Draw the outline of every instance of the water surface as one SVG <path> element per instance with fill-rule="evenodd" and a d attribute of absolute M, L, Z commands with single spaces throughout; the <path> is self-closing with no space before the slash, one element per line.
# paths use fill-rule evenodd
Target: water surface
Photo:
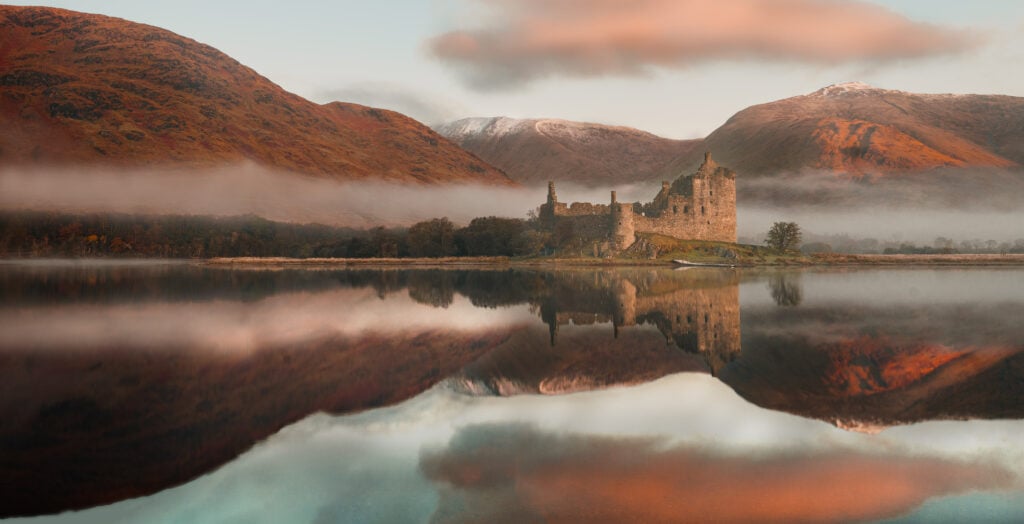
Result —
<path fill-rule="evenodd" d="M 1024 326 L 1024 269 L 892 269 L 780 271 L 719 269 L 485 270 L 233 270 L 180 263 L 118 264 L 63 263 L 0 265 L 0 515 L 36 522 L 519 522 L 562 520 L 875 521 L 1021 520 L 1024 465 Z"/>

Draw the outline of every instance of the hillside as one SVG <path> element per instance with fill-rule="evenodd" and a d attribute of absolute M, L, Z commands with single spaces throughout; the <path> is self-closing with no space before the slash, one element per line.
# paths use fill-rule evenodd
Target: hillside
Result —
<path fill-rule="evenodd" d="M 469 118 L 438 126 L 436 130 L 460 146 L 506 172 L 513 180 L 525 184 L 538 184 L 552 180 L 590 186 L 605 186 L 632 183 L 656 183 L 661 180 L 659 172 L 670 161 L 699 148 L 700 140 L 671 140 L 631 128 L 548 119 L 531 119 L 521 120 L 502 117 L 489 118 Z"/>
<path fill-rule="evenodd" d="M 52 8 L 0 6 L 0 118 L 6 124 L 0 128 L 0 165 L 68 165 L 204 167 L 247 161 L 282 170 L 341 180 L 368 179 L 423 183 L 471 182 L 507 185 L 512 183 L 503 173 L 454 145 L 425 126 L 399 113 L 341 102 L 318 105 L 286 91 L 216 49 L 162 29 L 119 19 Z"/>
<path fill-rule="evenodd" d="M 861 83 L 847 83 L 826 87 L 813 93 L 750 107 L 739 112 L 706 138 L 704 147 L 714 152 L 717 159 L 744 175 L 771 175 L 809 170 L 823 170 L 854 176 L 914 173 L 943 168 L 1016 168 L 1024 164 L 1024 98 L 1006 96 L 921 94 L 875 88 Z M 676 158 L 663 172 L 669 174 L 683 171 L 699 164 L 701 159 L 697 150 Z"/>

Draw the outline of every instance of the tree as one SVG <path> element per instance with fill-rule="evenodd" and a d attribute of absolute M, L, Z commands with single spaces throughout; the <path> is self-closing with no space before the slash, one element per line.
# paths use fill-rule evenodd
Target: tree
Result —
<path fill-rule="evenodd" d="M 455 255 L 454 226 L 446 217 L 417 223 L 410 227 L 408 231 L 408 240 L 410 255 L 420 257 L 442 257 Z"/>
<path fill-rule="evenodd" d="M 797 249 L 801 242 L 802 234 L 798 225 L 793 222 L 775 222 L 769 230 L 765 242 L 767 246 L 778 251 L 788 251 Z"/>
<path fill-rule="evenodd" d="M 492 217 L 474 218 L 467 227 L 461 229 L 456 232 L 456 241 L 462 253 L 471 256 L 517 256 L 530 254 L 538 250 L 541 239 L 528 230 L 524 221 L 519 219 Z"/>

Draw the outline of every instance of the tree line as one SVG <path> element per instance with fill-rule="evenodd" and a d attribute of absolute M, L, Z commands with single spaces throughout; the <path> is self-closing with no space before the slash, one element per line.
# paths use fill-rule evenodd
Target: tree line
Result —
<path fill-rule="evenodd" d="M 465 256 L 519 256 L 536 254 L 552 248 L 549 235 L 537 229 L 536 221 L 494 217 L 477 218 L 464 227 L 456 227 L 448 218 L 437 218 L 417 223 L 407 228 L 386 228 L 358 229 L 311 224 L 295 224 L 276 222 L 252 215 L 233 217 L 182 216 L 146 216 L 115 214 L 77 214 L 42 212 L 0 212 L 0 257 L 143 257 L 188 258 L 271 256 L 302 258 L 324 257 L 367 258 Z"/>

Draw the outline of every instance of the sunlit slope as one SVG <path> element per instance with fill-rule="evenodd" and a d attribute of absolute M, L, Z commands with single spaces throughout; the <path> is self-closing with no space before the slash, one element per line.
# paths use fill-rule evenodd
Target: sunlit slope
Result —
<path fill-rule="evenodd" d="M 813 170 L 830 171 L 854 176 L 889 175 L 943 168 L 1016 168 L 1024 162 L 1024 98 L 992 95 L 934 95 L 879 89 L 858 82 L 827 87 L 810 94 L 753 106 L 739 112 L 705 139 L 705 148 L 713 151 L 717 160 L 744 175 L 772 175 Z M 666 172 L 671 173 L 699 165 L 700 159 L 696 153 L 688 153 L 674 160 Z"/>
<path fill-rule="evenodd" d="M 291 172 L 345 180 L 384 180 L 423 183 L 471 182 L 510 185 L 504 174 L 412 119 L 395 112 L 336 102 L 320 106 L 286 91 L 216 49 L 162 29 L 119 19 L 50 8 L 0 6 L 0 135 L 0 165 L 67 165 L 204 167 L 248 161 Z"/>

